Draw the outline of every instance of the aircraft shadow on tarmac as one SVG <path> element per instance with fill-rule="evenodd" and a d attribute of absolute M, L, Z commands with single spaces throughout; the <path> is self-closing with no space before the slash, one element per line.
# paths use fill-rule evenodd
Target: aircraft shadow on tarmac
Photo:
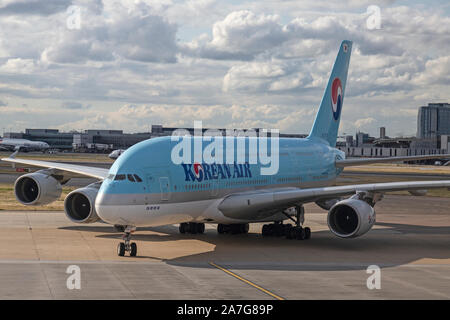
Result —
<path fill-rule="evenodd" d="M 215 245 L 214 250 L 171 259 L 165 259 L 152 256 L 145 256 L 143 252 L 138 252 L 138 257 L 156 259 L 163 261 L 168 264 L 180 266 L 211 267 L 208 262 L 214 262 L 237 269 L 281 270 L 290 271 L 320 271 L 357 270 L 366 269 L 368 265 L 376 264 L 382 267 L 390 267 L 405 264 L 425 258 L 438 259 L 450 259 L 450 250 L 448 250 L 448 236 L 450 232 L 450 226 L 423 226 L 393 223 L 377 223 L 378 228 L 374 228 L 362 237 L 354 239 L 340 239 L 331 234 L 329 230 L 313 231 L 311 239 L 302 241 L 294 240 L 288 240 L 283 237 L 271 237 L 263 238 L 260 233 L 254 233 L 235 235 L 224 234 L 220 236 L 214 229 L 208 228 L 204 234 L 179 234 L 178 227 L 170 226 L 139 228 L 132 238 L 136 243 L 147 241 L 153 242 L 176 241 L 192 239 L 203 241 Z M 60 229 L 103 233 L 96 236 L 102 238 L 121 239 L 122 234 L 117 232 L 110 226 L 68 226 Z M 140 233 L 146 231 L 156 232 L 154 234 Z"/>

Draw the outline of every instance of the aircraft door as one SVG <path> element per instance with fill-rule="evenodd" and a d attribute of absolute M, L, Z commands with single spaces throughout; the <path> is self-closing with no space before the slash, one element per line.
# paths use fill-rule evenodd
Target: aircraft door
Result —
<path fill-rule="evenodd" d="M 166 201 L 168 201 L 170 197 L 170 182 L 168 177 L 160 177 L 159 179 L 161 194 L 161 200 Z"/>
<path fill-rule="evenodd" d="M 211 183 L 210 195 L 214 198 L 215 197 L 218 195 L 219 183 L 220 181 L 219 176 L 217 179 L 213 179 Z"/>
<path fill-rule="evenodd" d="M 169 201 L 171 196 L 170 181 L 170 176 L 168 170 L 165 168 L 152 167 L 154 168 L 147 168 L 148 172 L 146 176 L 148 188 L 148 193 L 160 193 L 160 200 L 165 201 Z"/>

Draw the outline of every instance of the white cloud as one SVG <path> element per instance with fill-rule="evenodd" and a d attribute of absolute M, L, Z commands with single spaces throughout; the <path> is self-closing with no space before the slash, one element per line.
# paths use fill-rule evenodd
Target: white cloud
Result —
<path fill-rule="evenodd" d="M 419 75 L 414 81 L 415 82 L 420 85 L 439 84 L 446 85 L 450 84 L 450 55 L 448 56 L 443 56 L 435 59 L 429 60 L 425 63 L 425 68 L 424 72 Z"/>
<path fill-rule="evenodd" d="M 13 59 L 8 59 L 4 64 L 0 66 L 0 73 L 26 74 L 31 74 L 37 71 L 39 67 L 37 61 L 33 59 L 32 59 L 11 58 Z"/>
<path fill-rule="evenodd" d="M 151 123 L 191 126 L 194 118 L 202 119 L 212 127 L 273 127 L 292 132 L 308 132 L 321 99 L 340 41 L 345 37 L 354 41 L 343 114 L 342 131 L 376 130 L 377 125 L 393 126 L 397 132 L 414 133 L 417 107 L 432 101 L 449 101 L 448 91 L 450 64 L 450 18 L 442 6 L 425 6 L 418 4 L 399 5 L 391 1 L 271 1 L 226 2 L 215 0 L 189 0 L 184 2 L 168 0 L 114 0 L 108 1 L 74 0 L 69 3 L 82 7 L 81 30 L 69 30 L 66 26 L 66 1 L 48 1 L 38 9 L 33 3 L 24 11 L 19 10 L 22 2 L 8 1 L 0 3 L 0 98 L 9 105 L 1 110 L 0 127 L 13 124 L 22 129 L 36 125 L 64 128 L 73 125 L 80 129 L 98 126 L 120 128 L 133 131 L 146 130 Z M 380 30 L 366 30 L 366 7 L 372 4 L 381 6 L 382 26 Z M 56 113 L 52 119 L 43 115 Z"/>
<path fill-rule="evenodd" d="M 370 124 L 371 124 L 376 121 L 374 118 L 370 117 L 367 118 L 359 119 L 355 121 L 355 127 L 359 129 L 363 128 L 361 127 L 365 127 Z"/>
<path fill-rule="evenodd" d="M 46 61 L 62 63 L 83 63 L 90 60 L 97 61 L 110 61 L 119 58 L 145 62 L 156 62 L 171 63 L 176 62 L 177 47 L 175 41 L 175 37 L 177 29 L 176 25 L 170 23 L 163 17 L 149 13 L 150 9 L 143 5 L 132 9 L 120 6 L 114 7 L 114 12 L 102 11 L 100 15 L 96 6 L 92 12 L 88 7 L 83 7 L 81 18 L 81 29 L 67 29 L 63 24 L 57 41 L 45 49 L 42 55 Z M 105 15 L 110 17 L 105 19 Z"/>
<path fill-rule="evenodd" d="M 133 132 L 147 130 L 151 124 L 161 124 L 165 126 L 182 127 L 193 127 L 195 121 L 201 120 L 204 127 L 219 128 L 264 128 L 279 129 L 283 132 L 308 132 L 315 110 L 294 109 L 272 105 L 262 105 L 250 107 L 243 105 L 223 105 L 205 106 L 199 105 L 182 107 L 171 105 L 125 105 L 115 111 L 98 114 L 91 110 L 85 112 L 82 119 L 67 123 L 60 128 L 97 128 L 101 129 L 116 128 L 119 123 L 121 128 Z"/>

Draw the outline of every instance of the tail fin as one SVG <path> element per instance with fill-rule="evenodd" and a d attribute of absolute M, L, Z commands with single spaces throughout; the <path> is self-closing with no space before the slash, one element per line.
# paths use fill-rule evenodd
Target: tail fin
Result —
<path fill-rule="evenodd" d="M 336 143 L 345 89 L 352 46 L 352 42 L 347 40 L 342 41 L 342 42 L 326 88 L 317 114 L 311 131 L 308 137 L 310 139 L 319 138 L 328 142 L 331 146 L 335 147 Z"/>

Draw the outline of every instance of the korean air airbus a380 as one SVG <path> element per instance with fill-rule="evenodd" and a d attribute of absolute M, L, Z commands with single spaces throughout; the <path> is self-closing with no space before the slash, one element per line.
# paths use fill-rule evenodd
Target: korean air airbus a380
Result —
<path fill-rule="evenodd" d="M 180 142 L 172 137 L 160 137 L 141 142 L 128 149 L 120 156 L 109 170 L 105 169 L 43 161 L 16 159 L 15 155 L 1 160 L 13 163 L 41 167 L 45 169 L 18 177 L 14 187 L 17 200 L 26 205 L 39 205 L 51 203 L 60 197 L 62 185 L 72 178 L 79 175 L 97 178 L 98 182 L 73 191 L 65 199 L 65 213 L 71 221 L 81 223 L 106 222 L 124 232 L 124 241 L 118 244 L 118 255 L 123 256 L 127 251 L 132 257 L 137 254 L 137 245 L 129 241 L 136 227 L 180 224 L 180 233 L 204 233 L 204 222 L 217 224 L 219 233 L 247 233 L 249 223 L 266 222 L 262 230 L 263 236 L 284 235 L 291 239 L 309 239 L 312 231 L 303 225 L 304 219 L 303 203 L 314 202 L 328 211 L 328 227 L 337 237 L 350 238 L 361 236 L 370 230 L 375 222 L 374 204 L 382 198 L 384 192 L 406 190 L 418 195 L 417 191 L 433 188 L 450 188 L 450 181 L 422 181 L 332 186 L 344 167 L 379 162 L 428 159 L 448 156 L 432 156 L 400 157 L 377 159 L 345 159 L 345 154 L 335 147 L 343 103 L 352 46 L 352 41 L 343 41 L 341 45 L 310 134 L 304 139 L 278 139 L 278 167 L 273 174 L 264 174 L 265 165 L 247 160 L 252 156 L 249 146 L 253 143 L 262 143 L 261 137 L 228 137 L 223 139 L 223 144 L 235 154 L 245 154 L 245 161 L 195 162 L 195 154 L 186 162 L 176 164 L 173 160 L 173 152 Z M 194 148 L 199 145 L 203 153 L 209 147 L 204 137 L 191 137 L 186 146 Z M 289 219 L 294 221 L 294 225 L 282 223 Z"/>

